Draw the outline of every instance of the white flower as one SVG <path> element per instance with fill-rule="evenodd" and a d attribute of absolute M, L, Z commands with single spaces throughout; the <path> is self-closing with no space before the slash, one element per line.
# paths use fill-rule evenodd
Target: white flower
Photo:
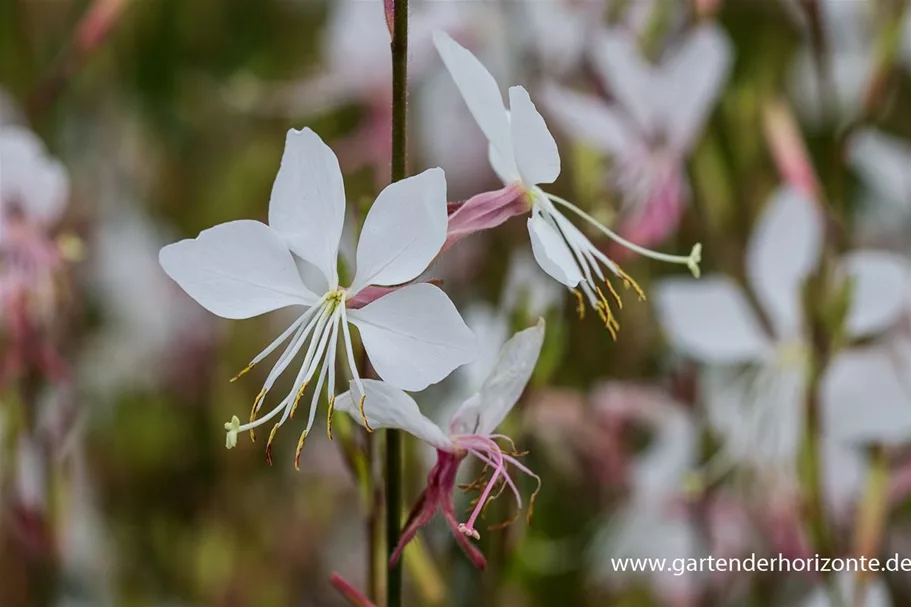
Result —
<path fill-rule="evenodd" d="M 414 400 L 407 394 L 382 382 L 369 380 L 363 382 L 369 398 L 363 408 L 366 419 L 358 412 L 358 407 L 350 392 L 340 395 L 336 404 L 338 410 L 347 412 L 358 422 L 374 428 L 394 428 L 403 430 L 441 451 L 456 456 L 456 465 L 469 454 L 493 470 L 468 521 L 458 526 L 458 531 L 476 539 L 480 536 L 473 525 L 498 482 L 511 490 L 520 508 L 522 500 L 517 487 L 508 472 L 509 465 L 540 482 L 540 478 L 518 461 L 511 439 L 495 432 L 518 400 L 531 376 L 538 358 L 544 339 L 544 322 L 542 318 L 536 326 L 517 333 L 504 345 L 490 374 L 477 392 L 465 400 L 449 420 L 448 429 L 444 430 L 422 414 Z M 510 444 L 510 449 L 505 450 L 496 443 L 500 438 Z M 450 482 L 455 483 L 454 470 Z"/>
<path fill-rule="evenodd" d="M 357 272 L 349 288 L 338 285 L 337 256 L 345 212 L 344 185 L 336 156 L 312 130 L 289 131 L 280 168 L 273 187 L 269 210 L 269 225 L 250 220 L 228 222 L 202 232 L 196 239 L 188 239 L 163 248 L 159 257 L 164 269 L 186 292 L 209 311 L 225 318 L 245 319 L 284 307 L 298 306 L 302 313 L 278 338 L 255 357 L 241 375 L 289 340 L 255 401 L 249 423 L 241 425 L 236 417 L 226 425 L 228 447 L 235 445 L 237 432 L 254 428 L 282 414 L 271 433 L 267 453 L 277 429 L 290 417 L 311 381 L 316 379 L 307 426 L 299 439 L 297 456 L 313 423 L 316 406 L 324 381 L 328 382 L 330 436 L 334 397 L 337 342 L 343 337 L 344 354 L 338 354 L 347 363 L 363 406 L 366 393 L 357 372 L 348 323 L 356 326 L 375 370 L 387 382 L 403 389 L 420 390 L 446 377 L 453 369 L 475 358 L 475 340 L 446 294 L 431 284 L 415 284 L 393 290 L 359 309 L 348 309 L 352 299 L 369 286 L 395 286 L 412 280 L 422 272 L 438 253 L 446 237 L 446 186 L 443 170 L 433 169 L 391 185 L 381 192 L 366 217 L 356 254 Z M 309 341 L 292 390 L 276 407 L 260 419 L 255 419 L 266 393 Z M 305 286 L 295 263 L 295 255 L 320 270 L 325 291 L 319 296 Z"/>
<path fill-rule="evenodd" d="M 604 283 L 619 308 L 621 300 L 605 275 L 603 268 L 644 296 L 629 276 L 607 257 L 556 208 L 555 204 L 567 208 L 587 221 L 603 233 L 638 253 L 654 258 L 688 265 L 697 275 L 701 249 L 697 245 L 689 257 L 668 256 L 643 249 L 619 237 L 576 206 L 560 198 L 544 192 L 539 185 L 553 183 L 561 172 L 561 162 L 555 140 L 526 90 L 518 85 L 509 90 L 509 111 L 505 106 L 496 81 L 483 65 L 468 51 L 443 32 L 436 32 L 434 40 L 440 55 L 453 78 L 475 120 L 489 142 L 489 159 L 493 169 L 506 186 L 520 185 L 531 212 L 528 228 L 535 259 L 544 271 L 577 294 L 582 309 L 583 293 L 591 306 L 596 309 L 611 332 L 615 334 L 618 325 L 609 302 L 598 283 Z"/>
<path fill-rule="evenodd" d="M 771 326 L 768 334 L 740 288 L 726 276 L 710 276 L 698 283 L 683 279 L 668 279 L 658 287 L 657 306 L 660 321 L 674 347 L 709 366 L 705 388 L 710 421 L 726 440 L 721 458 L 735 462 L 749 462 L 762 467 L 792 472 L 804 424 L 804 405 L 811 355 L 808 330 L 802 314 L 801 291 L 803 283 L 818 265 L 822 244 L 823 219 L 815 202 L 790 189 L 782 188 L 773 197 L 755 229 L 747 249 L 746 277 Z M 878 334 L 899 319 L 906 275 L 904 265 L 895 256 L 882 252 L 860 251 L 843 257 L 840 272 L 852 281 L 851 303 L 844 327 L 849 337 L 858 338 Z M 824 398 L 822 407 L 827 437 L 838 439 L 873 408 L 890 407 L 869 393 L 862 401 L 853 400 L 846 411 L 839 402 Z M 823 382 L 841 386 L 858 367 L 842 355 L 834 362 Z"/>
<path fill-rule="evenodd" d="M 57 218 L 64 208 L 69 192 L 69 179 L 66 170 L 60 162 L 48 155 L 42 142 L 27 128 L 16 126 L 5 126 L 0 129 L 0 200 L 2 204 L 0 216 L 0 239 L 6 234 L 10 215 L 21 215 L 22 219 L 43 228 L 48 227 Z"/>

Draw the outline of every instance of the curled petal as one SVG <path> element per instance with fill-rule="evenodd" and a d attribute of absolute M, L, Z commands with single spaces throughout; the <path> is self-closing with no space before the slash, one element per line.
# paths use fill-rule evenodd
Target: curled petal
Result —
<path fill-rule="evenodd" d="M 416 402 L 406 393 L 382 381 L 365 379 L 362 382 L 366 395 L 363 407 L 369 426 L 374 429 L 389 428 L 403 430 L 440 450 L 451 451 L 453 447 L 440 428 L 421 413 Z M 335 410 L 348 413 L 358 423 L 363 426 L 359 405 L 360 394 L 356 385 L 353 381 L 350 390 L 335 399 Z"/>
<path fill-rule="evenodd" d="M 498 190 L 479 194 L 471 198 L 458 207 L 449 217 L 446 243 L 443 248 L 444 251 L 464 237 L 477 232 L 495 228 L 514 216 L 522 215 L 528 212 L 528 206 L 524 199 L 524 190 L 518 183 Z"/>
<path fill-rule="evenodd" d="M 582 274 L 568 245 L 554 226 L 540 213 L 534 213 L 528 221 L 528 228 L 534 256 L 537 262 L 546 273 L 569 288 L 575 288 L 582 279 Z"/>

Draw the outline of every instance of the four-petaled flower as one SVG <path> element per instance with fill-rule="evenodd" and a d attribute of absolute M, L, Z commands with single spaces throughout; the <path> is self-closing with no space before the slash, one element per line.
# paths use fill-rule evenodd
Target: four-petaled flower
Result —
<path fill-rule="evenodd" d="M 538 184 L 552 184 L 561 172 L 561 161 L 555 140 L 526 90 L 518 85 L 509 90 L 510 109 L 506 109 L 496 81 L 483 65 L 468 51 L 443 32 L 436 32 L 434 39 L 438 50 L 478 125 L 490 143 L 489 158 L 491 165 L 506 187 L 498 192 L 479 195 L 463 204 L 450 218 L 450 232 L 459 236 L 498 225 L 511 216 L 531 212 L 528 227 L 534 257 L 543 270 L 575 293 L 579 301 L 579 314 L 584 314 L 584 297 L 597 312 L 614 338 L 619 326 L 609 302 L 598 283 L 604 284 L 619 309 L 623 303 L 602 268 L 636 290 L 642 300 L 645 296 L 632 279 L 597 247 L 557 209 L 556 204 L 568 209 L 614 240 L 638 253 L 660 260 L 685 264 L 698 276 L 701 247 L 697 244 L 688 257 L 666 255 L 647 250 L 620 237 L 572 203 L 543 191 Z"/>
<path fill-rule="evenodd" d="M 291 417 L 309 384 L 316 378 L 307 425 L 298 442 L 295 466 L 314 419 L 316 404 L 325 381 L 328 385 L 328 431 L 330 436 L 334 397 L 337 342 L 343 337 L 344 354 L 363 410 L 366 391 L 358 374 L 348 323 L 356 325 L 374 369 L 386 382 L 406 390 L 422 390 L 475 357 L 475 339 L 448 297 L 432 284 L 414 284 L 395 289 L 372 289 L 400 285 L 416 278 L 438 254 L 446 237 L 446 186 L 443 171 L 435 168 L 387 187 L 379 195 L 365 219 L 356 255 L 357 270 L 350 287 L 339 286 L 337 255 L 345 214 L 344 185 L 336 156 L 312 130 L 289 130 L 280 169 L 272 188 L 268 225 L 252 220 L 231 221 L 204 231 L 197 237 L 163 247 L 159 258 L 164 269 L 189 295 L 215 315 L 232 319 L 250 318 L 276 309 L 296 306 L 302 310 L 298 318 L 236 377 L 245 373 L 284 343 L 288 343 L 254 402 L 249 422 L 241 426 L 236 416 L 226 425 L 228 449 L 235 446 L 238 432 L 252 429 L 282 414 L 271 430 L 266 455 L 271 463 L 271 443 L 278 428 Z M 257 420 L 258 412 L 269 389 L 303 349 L 305 353 L 291 392 L 273 409 Z M 304 284 L 294 256 L 316 267 L 324 277 L 318 295 Z M 356 310 L 352 306 L 370 300 Z"/>
<path fill-rule="evenodd" d="M 659 319 L 674 347 L 709 366 L 705 385 L 708 418 L 725 440 L 716 472 L 725 472 L 734 464 L 747 463 L 765 471 L 793 478 L 804 425 L 805 396 L 813 365 L 809 326 L 803 314 L 801 293 L 804 282 L 819 265 L 823 239 L 823 217 L 817 203 L 796 190 L 784 187 L 775 194 L 754 230 L 746 255 L 747 278 L 770 323 L 771 335 L 765 330 L 741 289 L 728 277 L 710 276 L 697 283 L 686 279 L 667 279 L 658 287 L 656 300 Z M 821 406 L 825 438 L 847 444 L 867 440 L 881 441 L 911 432 L 911 416 L 906 413 L 909 394 L 902 394 L 899 377 L 887 358 L 872 351 L 852 349 L 837 354 L 822 379 Z M 879 334 L 899 320 L 908 277 L 907 269 L 899 256 L 879 251 L 855 251 L 842 258 L 837 271 L 851 282 L 850 304 L 844 323 L 845 336 L 854 340 Z M 863 398 L 856 393 L 861 385 L 867 392 Z"/>
<path fill-rule="evenodd" d="M 625 200 L 620 234 L 644 246 L 663 241 L 677 226 L 689 194 L 685 170 L 685 157 L 696 142 L 711 105 L 718 96 L 731 66 L 730 44 L 719 27 L 704 25 L 696 29 L 657 66 L 650 65 L 643 59 L 635 36 L 620 29 L 605 30 L 598 35 L 592 64 L 619 102 L 609 105 L 597 97 L 566 90 L 553 83 L 543 90 L 543 99 L 560 126 L 571 136 L 612 157 L 615 164 L 610 178 Z"/>
<path fill-rule="evenodd" d="M 518 487 L 509 473 L 509 466 L 535 479 L 540 489 L 540 478 L 520 462 L 512 440 L 496 431 L 520 397 L 533 372 L 544 338 L 544 321 L 540 319 L 537 325 L 514 335 L 503 347 L 491 373 L 477 392 L 464 401 L 449 421 L 448 431 L 444 431 L 421 413 L 416 403 L 409 395 L 382 382 L 370 380 L 363 381 L 368 397 L 361 413 L 351 391 L 339 396 L 336 405 L 337 409 L 348 413 L 361 424 L 368 423 L 373 428 L 394 428 L 404 430 L 437 449 L 437 462 L 428 475 L 427 486 L 410 513 L 400 540 L 391 557 L 392 565 L 397 562 L 406 546 L 423 526 L 429 522 L 439 508 L 459 544 L 477 567 L 485 567 L 484 557 L 466 538 L 480 538 L 475 525 L 489 501 L 496 498 L 508 487 L 521 509 L 522 501 Z M 480 479 L 467 488 L 482 490 L 468 521 L 460 524 L 456 519 L 452 497 L 459 465 L 470 455 L 485 465 L 485 470 L 491 470 L 489 479 Z M 531 517 L 536 490 L 530 500 L 527 517 Z M 506 450 L 497 441 L 510 445 Z"/>

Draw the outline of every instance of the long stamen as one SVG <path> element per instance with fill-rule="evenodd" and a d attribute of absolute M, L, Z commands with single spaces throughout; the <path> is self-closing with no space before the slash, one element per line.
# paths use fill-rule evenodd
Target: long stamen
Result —
<path fill-rule="evenodd" d="M 503 470 L 503 465 L 502 454 L 496 453 L 497 458 L 496 465 L 490 480 L 479 498 L 474 510 L 466 523 L 460 524 L 458 528 L 460 532 L 477 540 L 480 539 L 480 535 L 474 527 L 474 524 L 494 486 L 500 474 Z"/>
<path fill-rule="evenodd" d="M 274 351 L 280 345 L 286 341 L 293 332 L 319 309 L 318 305 L 309 309 L 299 317 L 277 338 L 268 346 L 252 359 L 248 365 L 233 377 L 229 381 L 233 383 L 255 367 L 260 362 Z"/>
<path fill-rule="evenodd" d="M 330 409 L 334 409 L 335 393 L 335 383 L 336 363 L 335 358 L 337 346 L 339 325 L 342 317 L 341 310 L 335 314 L 330 342 L 328 346 L 328 355 L 323 364 L 328 366 L 328 378 L 327 393 L 330 404 Z M 328 425 L 327 432 L 331 440 L 331 414 L 327 420 Z M 339 307 L 344 309 L 344 303 L 342 302 Z"/>
<path fill-rule="evenodd" d="M 373 429 L 368 422 L 364 409 L 366 393 L 358 373 L 354 357 L 352 344 L 350 336 L 350 330 L 348 326 L 347 315 L 346 310 L 344 305 L 342 305 L 342 324 L 344 336 L 344 344 L 350 372 L 357 387 L 361 394 L 358 406 L 358 410 L 363 424 L 368 433 L 373 432 Z"/>
<path fill-rule="evenodd" d="M 643 256 L 660 261 L 671 263 L 687 265 L 694 277 L 700 277 L 699 264 L 701 260 L 701 244 L 695 244 L 689 256 L 672 255 L 649 250 L 627 240 L 606 227 L 586 212 L 575 205 L 564 199 L 549 193 L 544 193 L 548 199 L 567 208 L 588 222 L 601 232 L 619 244 Z"/>

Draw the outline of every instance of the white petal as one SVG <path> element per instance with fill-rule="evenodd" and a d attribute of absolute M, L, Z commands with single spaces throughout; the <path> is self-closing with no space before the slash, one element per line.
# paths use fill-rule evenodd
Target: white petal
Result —
<path fill-rule="evenodd" d="M 906 295 L 909 283 L 909 266 L 901 256 L 879 251 L 859 251 L 847 255 L 844 259 L 845 267 L 853 282 L 852 297 L 846 327 L 848 334 L 854 337 L 860 337 L 882 331 L 898 321 L 907 302 Z"/>
<path fill-rule="evenodd" d="M 698 281 L 690 279 L 670 279 L 662 281 L 655 290 L 658 318 L 673 345 L 690 356 L 709 364 L 735 364 L 758 360 L 771 348 L 770 340 L 763 332 L 755 314 L 749 305 L 742 291 L 727 277 L 704 277 Z"/>
<path fill-rule="evenodd" d="M 404 283 L 417 277 L 430 263 L 438 253 L 446 239 L 447 221 L 446 181 L 442 169 L 436 168 L 390 185 L 382 191 L 370 209 L 363 226 L 357 249 L 357 273 L 351 288 L 352 293 L 356 293 L 366 285 L 390 286 Z"/>
<path fill-rule="evenodd" d="M 570 288 L 575 288 L 582 279 L 582 275 L 570 249 L 558 231 L 545 218 L 541 213 L 535 212 L 528 220 L 528 228 L 534 257 L 543 270 L 553 278 Z"/>
<path fill-rule="evenodd" d="M 404 392 L 382 381 L 363 379 L 362 383 L 365 391 L 364 412 L 370 427 L 374 429 L 389 428 L 403 430 L 431 445 L 442 450 L 451 451 L 453 447 L 441 429 L 421 413 L 414 399 Z M 363 425 L 359 410 L 359 392 L 353 380 L 350 384 L 350 390 L 338 396 L 335 401 L 335 410 L 348 413 L 358 423 Z"/>
<path fill-rule="evenodd" d="M 731 54 L 730 42 L 718 26 L 706 25 L 695 30 L 687 39 L 682 48 L 678 48 L 662 72 L 661 87 L 661 98 L 665 103 L 665 125 L 667 137 L 672 146 L 681 151 L 691 147 L 698 132 L 702 128 L 709 110 L 718 96 L 731 68 Z"/>
<path fill-rule="evenodd" d="M 320 269 L 331 286 L 338 286 L 337 255 L 345 214 L 345 196 L 343 179 L 335 153 L 311 130 L 307 128 L 301 131 L 288 130 L 281 165 L 273 186 L 269 209 L 269 225 L 282 236 L 292 251 Z"/>
<path fill-rule="evenodd" d="M 43 144 L 34 133 L 22 127 L 14 126 L 0 128 L 0 166 L 2 170 L 0 177 L 0 199 L 7 201 L 15 201 L 29 218 L 44 223 L 53 221 L 63 209 L 69 194 L 69 179 L 67 171 L 59 161 L 47 155 Z"/>
<path fill-rule="evenodd" d="M 532 101 L 527 91 L 522 86 L 513 86 L 509 91 L 512 140 L 516 164 L 524 183 L 528 185 L 547 184 L 553 183 L 560 174 L 561 166 L 559 153 L 556 143 L 543 118 Z"/>
<path fill-rule="evenodd" d="M 635 133 L 617 111 L 596 97 L 575 92 L 550 83 L 543 89 L 542 97 L 551 115 L 567 135 L 600 151 L 610 154 L 625 154 L 638 145 Z"/>
<path fill-rule="evenodd" d="M 851 137 L 847 151 L 849 160 L 864 180 L 865 184 L 887 202 L 903 209 L 911 208 L 911 144 L 903 140 L 867 128 Z"/>
<path fill-rule="evenodd" d="M 318 298 L 303 285 L 290 252 L 278 234 L 263 223 L 250 220 L 241 220 L 222 224 L 201 232 L 196 239 L 188 239 L 163 247 L 159 254 L 159 260 L 166 273 L 200 304 L 213 313 L 224 318 L 239 319 L 253 317 L 272 310 L 293 305 L 312 305 Z"/>
<path fill-rule="evenodd" d="M 445 293 L 431 284 L 421 283 L 398 289 L 360 309 L 348 312 L 351 322 L 357 326 L 371 362 L 381 378 L 396 387 L 411 391 L 419 391 L 449 375 L 454 369 L 473 360 L 476 355 L 476 340 Z"/>
<path fill-rule="evenodd" d="M 801 289 L 804 281 L 817 267 L 822 245 L 823 225 L 821 214 L 816 202 L 792 188 L 783 187 L 775 193 L 754 229 L 746 255 L 746 266 L 747 276 L 760 302 L 765 308 L 779 338 L 786 339 L 796 336 L 802 328 Z"/>
<path fill-rule="evenodd" d="M 472 53 L 457 43 L 446 32 L 438 31 L 434 33 L 434 42 L 439 53 L 480 129 L 500 155 L 505 165 L 511 169 L 508 173 L 516 174 L 515 163 L 512 150 L 512 140 L 508 116 L 499 87 L 491 74 Z"/>
<path fill-rule="evenodd" d="M 521 177 L 519 174 L 512 156 L 506 157 L 502 156 L 492 144 L 488 144 L 488 160 L 491 167 L 494 172 L 504 185 L 509 185 L 521 181 Z"/>
<path fill-rule="evenodd" d="M 596 41 L 593 58 L 594 66 L 598 69 L 611 92 L 634 118 L 641 128 L 650 134 L 654 134 L 660 115 L 661 107 L 666 101 L 660 97 L 655 70 L 641 57 L 636 39 L 628 32 L 619 29 L 603 30 Z"/>
<path fill-rule="evenodd" d="M 456 412 L 450 421 L 450 434 L 474 434 L 489 435 L 499 426 L 517 402 L 529 380 L 537 362 L 544 339 L 545 325 L 542 318 L 535 326 L 519 332 L 504 344 L 492 371 L 477 394 L 465 402 Z"/>
<path fill-rule="evenodd" d="M 886 444 L 898 444 L 906 442 L 911 438 L 911 383 L 909 379 L 911 368 L 907 363 L 887 350 L 878 348 L 867 348 L 851 350 L 841 354 L 833 361 L 823 380 L 822 391 L 823 418 L 827 434 L 838 440 L 867 443 Z"/>

